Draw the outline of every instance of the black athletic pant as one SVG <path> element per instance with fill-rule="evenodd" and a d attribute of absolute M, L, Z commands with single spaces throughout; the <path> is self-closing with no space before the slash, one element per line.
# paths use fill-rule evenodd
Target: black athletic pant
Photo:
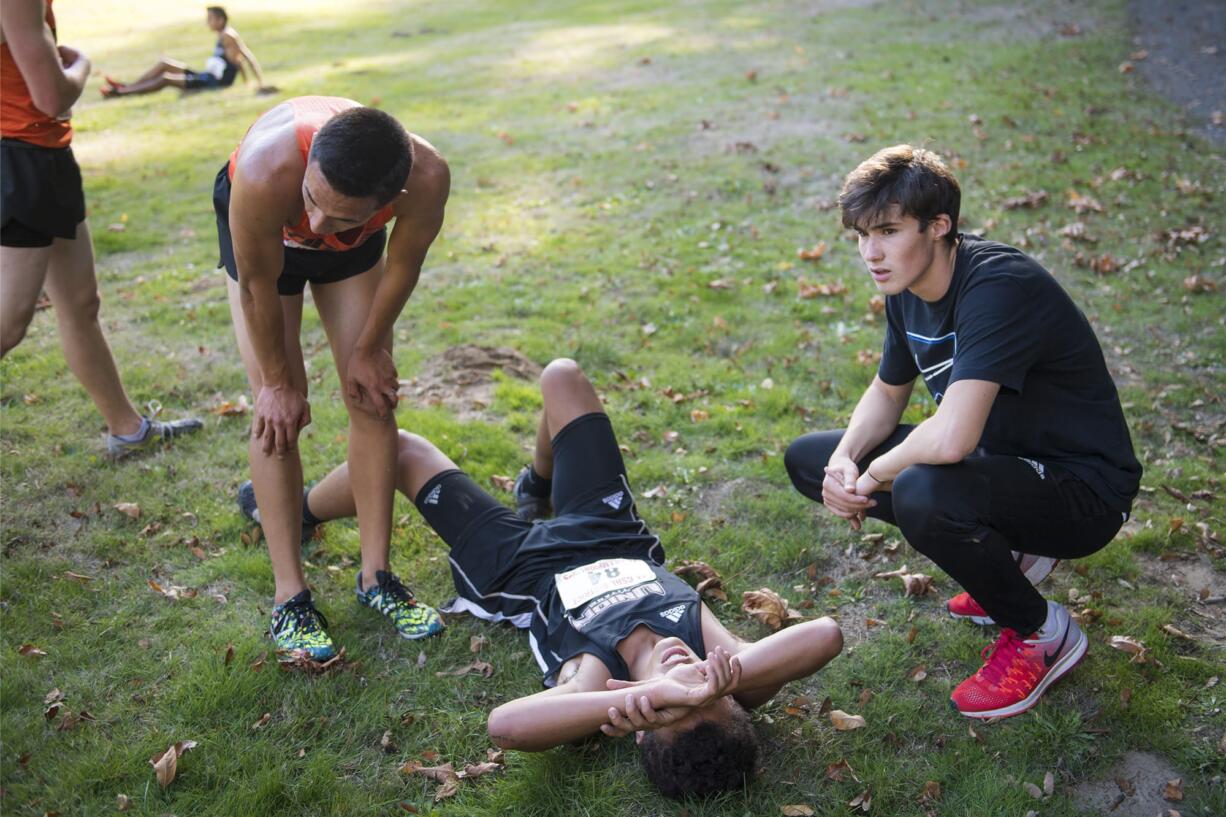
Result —
<path fill-rule="evenodd" d="M 876 505 L 866 515 L 898 526 L 908 542 L 955 579 L 998 624 L 1027 636 L 1042 627 L 1047 613 L 1045 600 L 1019 570 L 1009 551 L 1066 559 L 1084 557 L 1101 549 L 1115 536 L 1127 515 L 1106 505 L 1084 482 L 1059 465 L 1015 456 L 975 454 L 954 465 L 912 465 L 897 475 L 891 492 L 875 492 Z M 784 459 L 793 484 L 804 495 L 821 503 L 823 471 L 844 433 L 840 430 L 807 434 L 793 441 Z M 901 424 L 890 437 L 856 464 L 862 472 L 877 457 L 899 444 L 914 427 Z"/>

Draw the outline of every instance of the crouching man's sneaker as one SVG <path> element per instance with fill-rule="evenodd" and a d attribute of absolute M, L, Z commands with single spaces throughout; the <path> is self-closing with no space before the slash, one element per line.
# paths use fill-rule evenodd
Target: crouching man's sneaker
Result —
<path fill-rule="evenodd" d="M 247 480 L 240 484 L 237 495 L 237 501 L 240 511 L 245 518 L 257 524 L 262 524 L 252 481 Z M 314 538 L 318 525 L 306 518 L 307 509 L 306 498 L 310 488 L 304 486 L 303 493 L 303 515 L 300 545 L 305 546 Z"/>
<path fill-rule="evenodd" d="M 518 475 L 514 483 L 512 493 L 516 503 L 516 514 L 525 521 L 533 521 L 548 518 L 552 513 L 550 483 L 542 481 L 534 476 L 530 466 L 525 466 Z"/>
<path fill-rule="evenodd" d="M 196 418 L 186 418 L 178 420 L 162 422 L 142 416 L 140 429 L 132 435 L 116 435 L 108 433 L 106 438 L 107 454 L 114 459 L 120 459 L 171 440 L 176 437 L 195 432 L 203 428 L 203 422 Z"/>
<path fill-rule="evenodd" d="M 966 619 L 980 625 L 989 625 L 995 622 L 969 593 L 963 592 L 945 602 L 947 610 L 953 618 Z M 1048 576 L 1059 563 L 1058 559 L 1021 553 L 1014 551 L 1013 556 L 1019 568 L 1030 583 L 1036 586 Z"/>
<path fill-rule="evenodd" d="M 327 620 L 313 604 L 310 589 L 305 589 L 292 598 L 274 607 L 271 616 L 270 634 L 279 652 L 304 655 L 317 662 L 324 662 L 334 657 L 337 653 L 327 630 Z"/>
<path fill-rule="evenodd" d="M 987 660 L 977 673 L 960 684 L 951 695 L 951 703 L 963 715 L 980 719 L 1008 717 L 1019 714 L 1033 707 L 1047 688 L 1074 667 L 1086 653 L 1088 640 L 1064 607 L 1048 600 L 1048 619 L 1040 631 L 1025 638 L 1009 628 L 1004 628 L 996 642 L 982 652 Z"/>
<path fill-rule="evenodd" d="M 361 571 L 356 578 L 356 592 L 359 603 L 376 610 L 390 619 L 400 635 L 407 639 L 419 639 L 441 632 L 444 627 L 442 617 L 435 609 L 417 602 L 412 592 L 392 573 L 385 571 L 376 571 L 377 585 L 366 589 L 361 587 Z"/>

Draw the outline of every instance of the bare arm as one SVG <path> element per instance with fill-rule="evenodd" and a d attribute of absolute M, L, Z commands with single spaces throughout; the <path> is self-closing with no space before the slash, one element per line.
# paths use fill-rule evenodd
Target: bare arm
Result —
<path fill-rule="evenodd" d="M 253 169 L 250 176 L 244 174 L 244 166 L 240 165 L 233 182 L 229 216 L 237 268 L 241 305 L 249 338 L 260 370 L 262 388 L 257 396 L 252 435 L 262 440 L 264 452 L 283 454 L 296 446 L 298 432 L 310 422 L 310 413 L 306 398 L 294 386 L 291 365 L 286 355 L 285 331 L 281 300 L 276 283 L 283 269 L 284 255 L 280 214 L 284 211 L 272 180 L 277 175 Z"/>
<path fill-rule="evenodd" d="M 242 65 L 244 61 L 251 66 L 259 86 L 264 87 L 262 71 L 254 54 L 246 45 L 236 30 L 228 29 L 223 36 L 227 57 L 233 62 L 237 63 L 242 71 Z"/>
<path fill-rule="evenodd" d="M 722 646 L 734 653 L 741 666 L 740 681 L 732 695 L 744 708 L 753 708 L 768 702 L 787 682 L 812 675 L 841 652 L 844 641 L 838 623 L 827 617 L 790 626 L 756 642 L 744 642 L 732 635 L 704 605 L 702 612 L 704 639 L 708 647 Z"/>
<path fill-rule="evenodd" d="M 858 491 L 871 491 L 882 485 L 890 483 L 904 468 L 916 463 L 937 464 L 956 463 L 972 453 L 978 444 L 991 409 L 1000 388 L 999 384 L 981 380 L 959 380 L 949 386 L 935 414 L 918 425 L 904 441 L 869 464 L 865 474 L 859 478 Z"/>
<path fill-rule="evenodd" d="M 494 709 L 488 718 L 487 729 L 492 741 L 499 747 L 527 751 L 541 751 L 597 733 L 608 718 L 609 707 L 617 705 L 625 698 L 624 692 L 605 690 L 605 683 L 611 677 L 606 667 L 595 656 L 584 655 L 575 676 L 556 687 L 510 701 Z"/>
<path fill-rule="evenodd" d="M 8 44 L 35 106 L 47 116 L 56 117 L 69 110 L 82 93 L 90 71 L 90 62 L 85 55 L 67 46 L 57 47 L 51 31 L 44 20 L 45 8 L 43 0 L 4 0 L 4 16 L 0 20 L 4 42 Z"/>
<path fill-rule="evenodd" d="M 902 385 L 887 384 L 876 375 L 854 410 L 847 430 L 826 466 L 826 476 L 823 482 L 823 503 L 836 515 L 849 520 L 853 528 L 858 529 L 865 512 L 875 504 L 867 495 L 859 495 L 856 490 L 857 480 L 860 476 L 857 461 L 887 438 L 897 426 L 912 391 L 913 382 Z"/>
<path fill-rule="evenodd" d="M 429 178 L 416 185 L 412 194 L 403 194 L 397 206 L 396 220 L 388 244 L 386 268 L 377 288 L 371 310 L 347 366 L 346 391 L 359 405 L 383 418 L 397 403 L 398 373 L 385 347 L 393 326 L 418 282 L 426 254 L 442 227 L 445 205 L 449 192 L 450 176 L 446 164 L 439 156 Z"/>

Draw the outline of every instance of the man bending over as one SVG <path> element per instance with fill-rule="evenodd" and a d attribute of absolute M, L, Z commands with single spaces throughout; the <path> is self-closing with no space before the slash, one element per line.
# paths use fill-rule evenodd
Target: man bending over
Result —
<path fill-rule="evenodd" d="M 409 133 L 390 115 L 341 97 L 296 97 L 271 109 L 256 121 L 217 175 L 214 194 L 221 262 L 227 273 L 231 313 L 240 353 L 255 397 L 249 460 L 276 585 L 271 630 L 277 648 L 325 660 L 336 654 L 333 642 L 307 588 L 299 554 L 300 520 L 304 503 L 297 435 L 311 420 L 303 355 L 299 339 L 304 289 L 309 284 L 331 348 L 348 414 L 348 457 L 359 526 L 362 567 L 356 585 L 358 601 L 386 615 L 404 638 L 420 638 L 440 631 L 443 625 L 436 611 L 420 603 L 390 570 L 388 561 L 396 461 L 395 409 L 399 382 L 391 351 L 393 325 L 417 283 L 428 248 L 440 230 L 449 189 L 449 169 L 442 156 L 423 138 Z M 395 223 L 383 258 L 388 221 Z"/>
<path fill-rule="evenodd" d="M 858 232 L 860 256 L 886 302 L 886 335 L 879 371 L 854 410 L 847 429 L 805 435 L 792 443 L 784 460 L 795 487 L 858 529 L 865 515 L 897 525 L 909 543 L 953 577 L 966 591 L 947 602 L 950 615 L 1003 628 L 982 668 L 956 688 L 951 699 L 961 714 L 979 718 L 1012 716 L 1031 708 L 1052 682 L 1071 670 L 1087 650 L 1087 639 L 1062 605 L 1044 599 L 1034 587 L 1062 559 L 1084 557 L 1106 546 L 1127 518 L 1141 475 L 1117 393 L 1091 326 L 1058 283 L 1039 263 L 1013 247 L 956 233 L 961 195 L 957 180 L 934 153 L 904 145 L 880 150 L 848 175 L 840 196 L 844 224 Z M 916 425 L 899 425 L 917 377 L 922 377 L 938 407 L 933 416 Z"/>
<path fill-rule="evenodd" d="M 396 484 L 447 544 L 457 596 L 448 609 L 493 621 L 508 620 L 529 632 L 529 643 L 549 689 L 499 705 L 487 719 L 491 739 L 504 748 L 538 752 L 601 732 L 615 736 L 636 731 L 648 777 L 664 794 L 675 797 L 741 787 L 753 777 L 758 745 L 746 711 L 771 699 L 786 682 L 813 674 L 841 651 L 842 637 L 836 622 L 824 618 L 795 625 L 757 642 L 746 642 L 727 630 L 686 583 L 665 569 L 662 545 L 639 518 L 612 426 L 592 385 L 574 361 L 556 359 L 541 375 L 544 404 L 534 459 L 537 480 L 547 483 L 557 515 L 545 521 L 525 521 L 484 491 L 432 443 L 401 430 Z M 340 466 L 309 491 L 310 506 L 317 520 L 353 515 L 355 509 L 348 466 Z"/>

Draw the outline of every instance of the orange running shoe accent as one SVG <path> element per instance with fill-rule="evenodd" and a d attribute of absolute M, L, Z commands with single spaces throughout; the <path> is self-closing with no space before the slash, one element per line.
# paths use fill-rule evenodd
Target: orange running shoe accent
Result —
<path fill-rule="evenodd" d="M 72 129 L 68 119 L 57 119 L 42 112 L 34 105 L 28 86 L 17 65 L 6 42 L 0 45 L 0 137 L 15 139 L 42 147 L 55 148 L 67 147 L 71 143 Z M 52 7 L 52 0 L 46 0 L 45 22 L 55 38 L 56 25 Z"/>

